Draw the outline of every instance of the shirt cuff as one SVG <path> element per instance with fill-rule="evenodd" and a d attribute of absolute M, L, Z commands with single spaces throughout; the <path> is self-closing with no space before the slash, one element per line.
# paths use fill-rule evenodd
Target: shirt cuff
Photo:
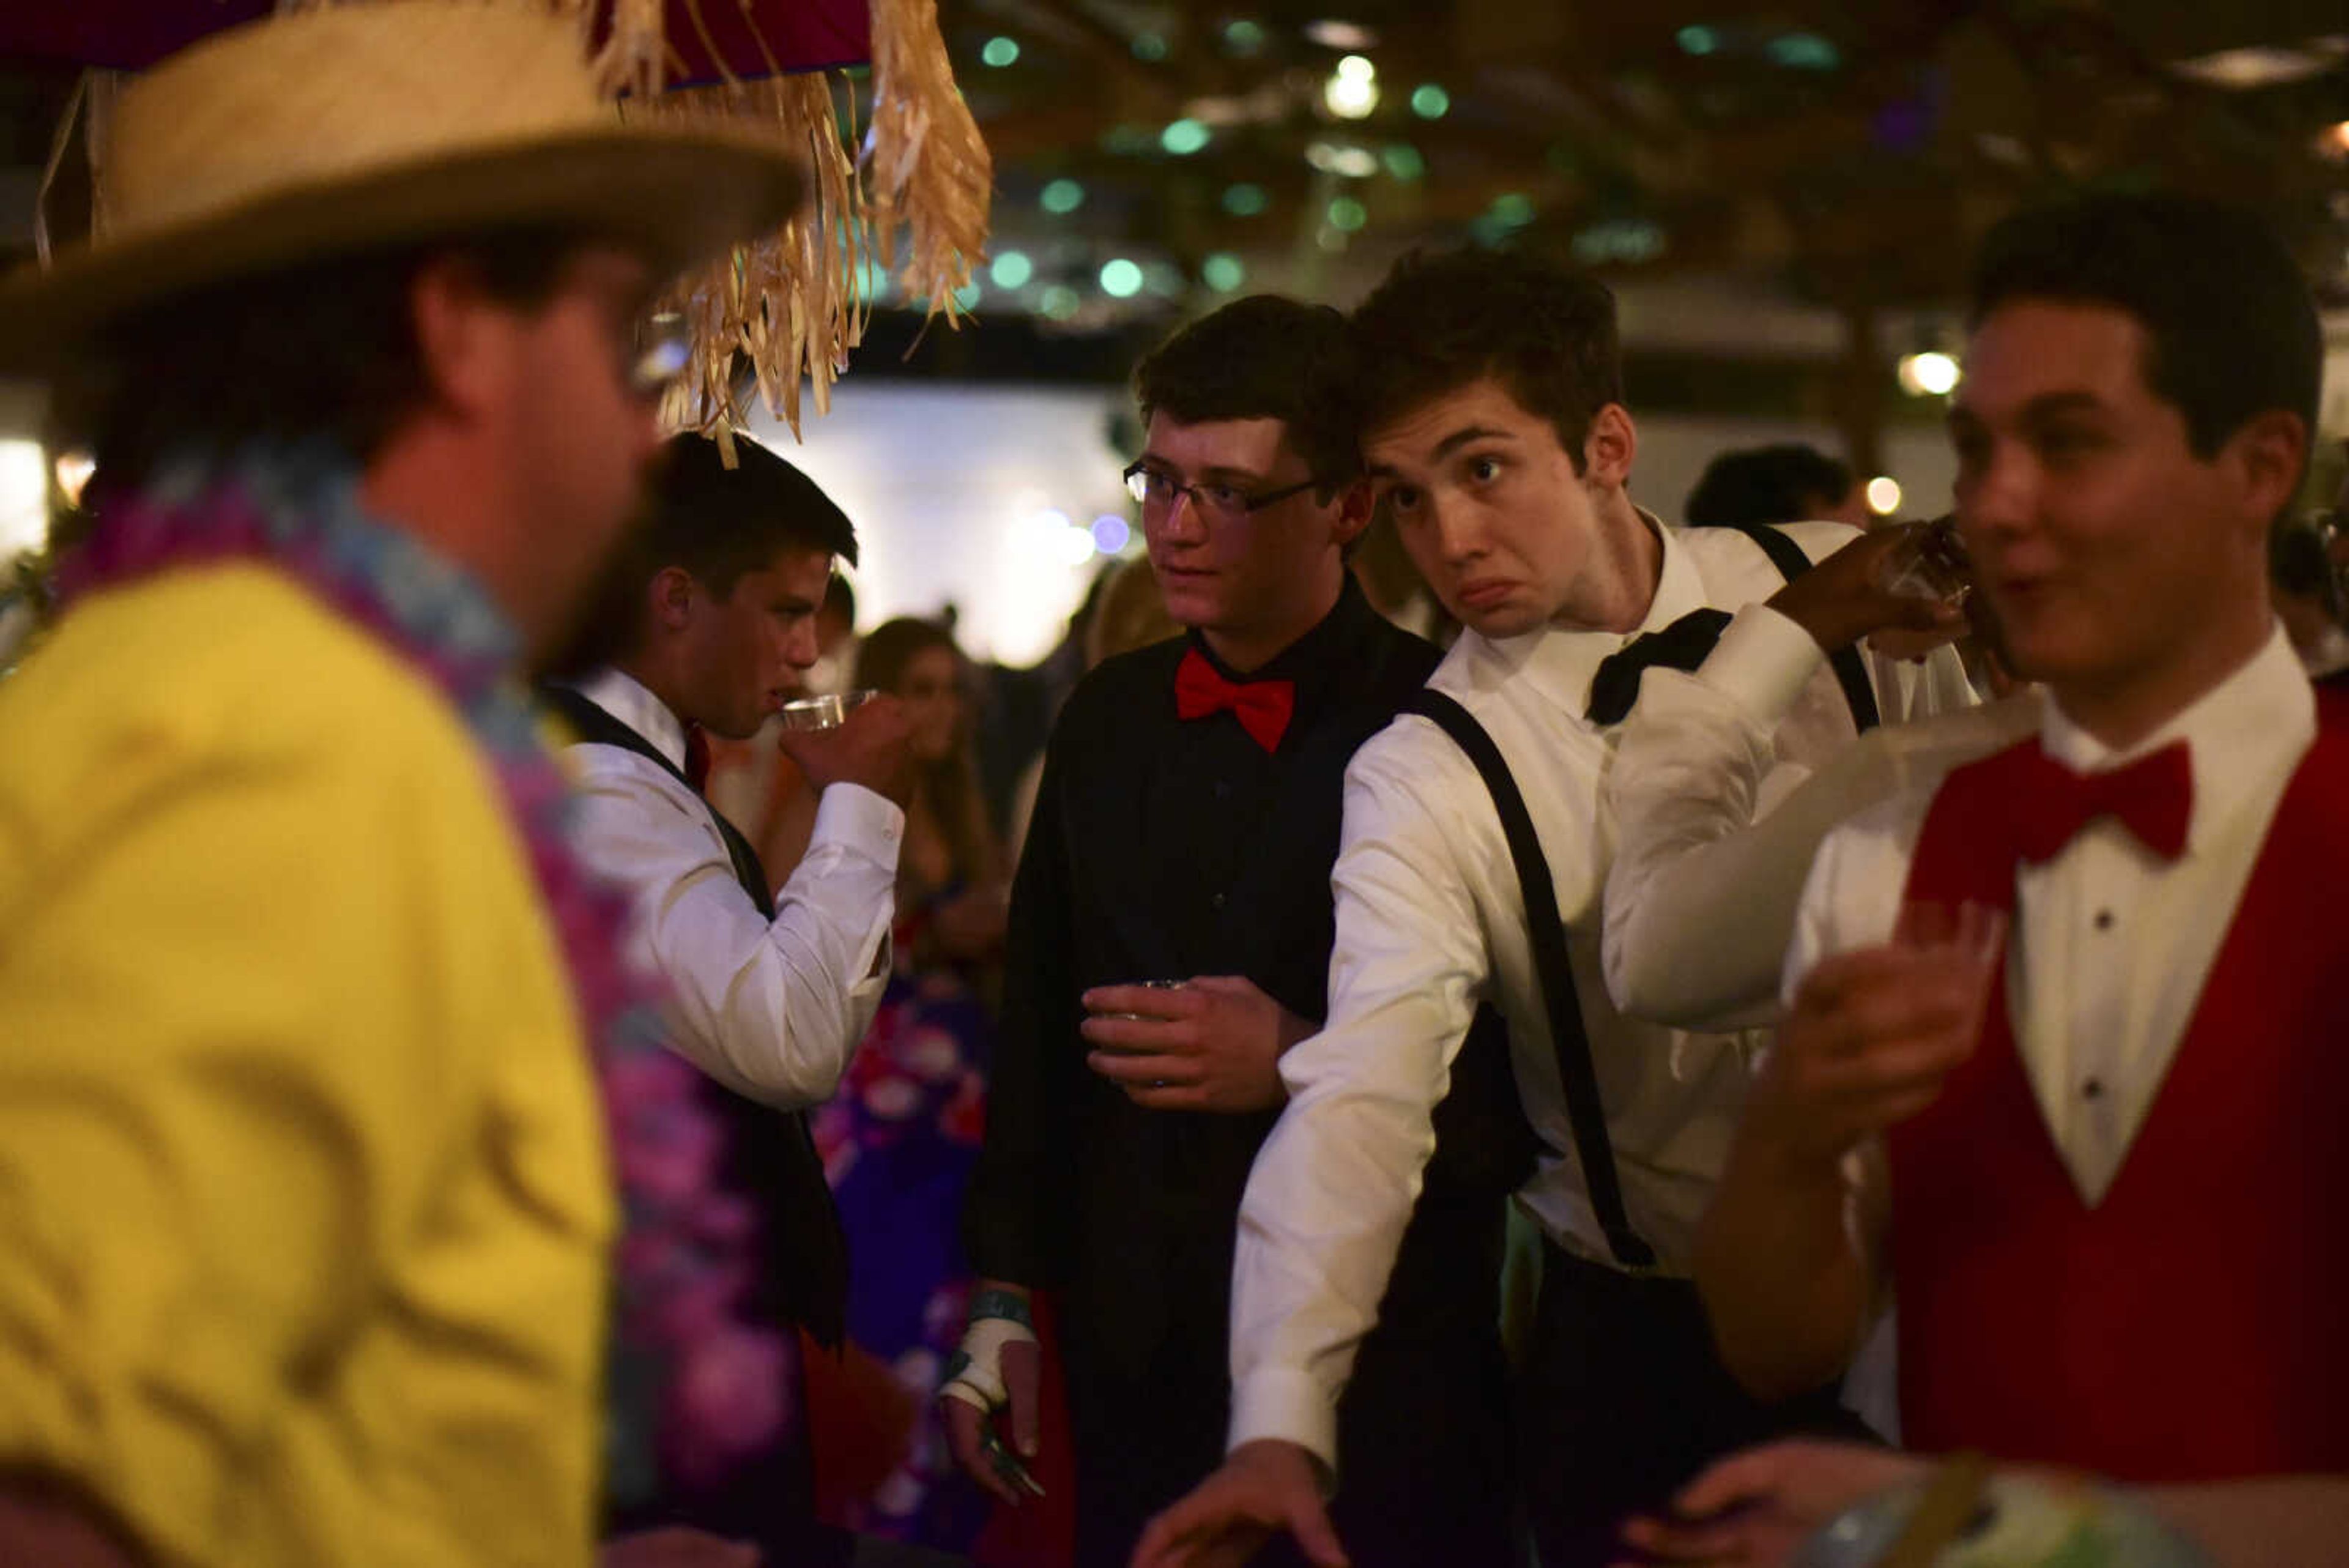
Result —
<path fill-rule="evenodd" d="M 1826 658 L 1816 640 L 1797 622 L 1764 604 L 1754 603 L 1739 609 L 1697 672 L 1697 679 L 1733 702 L 1764 728 L 1772 728 L 1785 717 Z"/>
<path fill-rule="evenodd" d="M 1266 1439 L 1284 1440 L 1306 1449 L 1331 1473 L 1337 1465 L 1337 1423 L 1335 1408 L 1325 1390 L 1306 1372 L 1270 1369 L 1251 1375 L 1234 1387 L 1227 1451 L 1248 1442 Z"/>
<path fill-rule="evenodd" d="M 904 834 L 905 815 L 901 808 L 880 794 L 859 784 L 841 781 L 826 788 L 821 794 L 811 837 L 811 846 L 834 843 L 862 851 L 894 872 Z"/>

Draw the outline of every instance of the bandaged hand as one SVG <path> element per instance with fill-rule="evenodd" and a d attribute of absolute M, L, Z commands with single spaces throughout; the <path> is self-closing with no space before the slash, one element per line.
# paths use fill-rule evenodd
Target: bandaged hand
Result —
<path fill-rule="evenodd" d="M 964 1471 L 992 1494 L 1013 1505 L 1041 1491 L 1024 1462 L 1038 1454 L 1040 1348 L 1032 1325 L 1025 1290 L 985 1282 L 973 1297 L 968 1327 L 958 1350 L 947 1364 L 939 1395 L 951 1449 Z M 1011 1447 L 1006 1448 L 996 1417 L 1008 1412 Z"/>

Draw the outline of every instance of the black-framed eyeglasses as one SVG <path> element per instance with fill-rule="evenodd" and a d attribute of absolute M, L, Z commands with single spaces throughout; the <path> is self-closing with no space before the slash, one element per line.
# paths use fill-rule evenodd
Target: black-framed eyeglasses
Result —
<path fill-rule="evenodd" d="M 1130 493 L 1142 506 L 1146 516 L 1164 516 L 1171 512 L 1178 496 L 1187 494 L 1200 515 L 1230 522 L 1311 489 L 1320 482 L 1312 478 L 1269 491 L 1250 493 L 1231 485 L 1213 483 L 1185 484 L 1170 472 L 1140 460 L 1123 470 L 1123 477 Z"/>
<path fill-rule="evenodd" d="M 676 312 L 660 312 L 647 315 L 636 323 L 624 366 L 624 380 L 632 394 L 647 400 L 659 397 L 682 376 L 690 362 L 694 338 L 692 323 L 685 315 Z"/>

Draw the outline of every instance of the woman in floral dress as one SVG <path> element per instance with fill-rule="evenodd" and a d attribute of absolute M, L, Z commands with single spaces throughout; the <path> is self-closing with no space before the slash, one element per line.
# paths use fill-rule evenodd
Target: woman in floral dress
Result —
<path fill-rule="evenodd" d="M 858 649 L 854 686 L 892 692 L 906 705 L 919 771 L 901 853 L 892 975 L 877 1014 L 835 1098 L 815 1116 L 815 1134 L 849 1238 L 852 1282 L 848 1314 L 851 1361 L 877 1361 L 903 1394 L 911 1430 L 848 1490 L 831 1485 L 823 1410 L 816 1413 L 819 1507 L 833 1522 L 874 1534 L 961 1551 L 988 1515 L 986 1501 L 957 1474 L 931 1399 L 940 1367 L 959 1339 L 969 1283 L 957 1235 L 965 1187 L 980 1146 L 996 971 L 1004 924 L 1005 878 L 999 849 L 988 825 L 968 727 L 965 662 L 945 628 L 910 618 L 884 623 Z"/>

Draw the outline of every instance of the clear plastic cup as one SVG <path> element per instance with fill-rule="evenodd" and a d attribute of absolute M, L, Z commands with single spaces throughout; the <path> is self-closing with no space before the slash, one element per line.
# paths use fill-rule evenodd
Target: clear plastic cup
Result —
<path fill-rule="evenodd" d="M 802 732 L 831 730 L 843 724 L 847 713 L 878 694 L 870 689 L 843 693 L 819 694 L 783 703 L 777 711 L 783 729 Z"/>
<path fill-rule="evenodd" d="M 1900 524 L 1905 535 L 1878 566 L 1877 586 L 1894 595 L 1956 603 L 1963 600 L 1971 589 L 1971 562 L 1951 515 L 1927 522 Z"/>

